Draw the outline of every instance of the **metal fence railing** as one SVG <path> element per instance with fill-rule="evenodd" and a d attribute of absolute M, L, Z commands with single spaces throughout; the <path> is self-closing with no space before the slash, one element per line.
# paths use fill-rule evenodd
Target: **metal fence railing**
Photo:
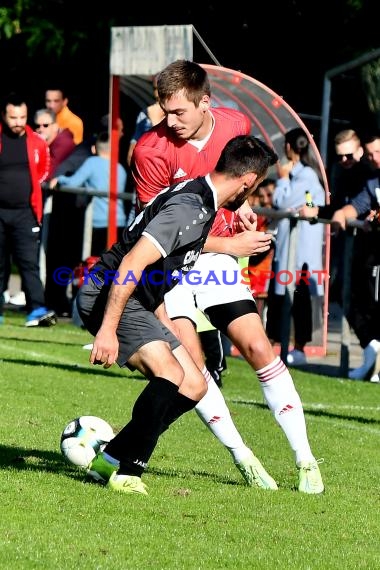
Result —
<path fill-rule="evenodd" d="M 347 246 L 345 250 L 344 261 L 343 300 L 340 368 L 343 377 L 348 374 L 350 344 L 350 328 L 346 317 L 349 305 L 350 295 L 350 275 L 352 244 L 350 240 L 351 236 L 347 236 Z M 64 192 L 89 197 L 98 196 L 109 197 L 109 192 L 86 188 L 59 187 L 58 190 L 47 191 L 44 208 L 44 214 L 41 237 L 40 268 L 42 280 L 45 284 L 46 276 L 46 255 L 49 232 L 49 224 L 52 208 L 53 192 Z M 287 218 L 291 220 L 291 225 L 288 256 L 288 270 L 292 276 L 296 274 L 296 258 L 298 221 L 310 219 L 302 217 L 294 211 L 254 207 L 253 211 L 260 215 L 273 219 L 280 219 Z M 319 346 L 315 346 L 315 354 L 325 355 L 327 348 L 328 302 L 328 289 L 330 254 L 330 230 L 331 220 L 319 218 L 315 222 L 324 224 L 326 228 L 324 243 L 324 263 L 325 277 L 322 338 Z M 286 288 L 286 299 L 281 317 L 282 340 L 281 345 L 281 356 L 285 362 L 289 348 L 291 332 L 291 310 L 295 287 L 295 279 L 291 279 Z M 84 224 L 82 252 L 82 261 L 90 256 L 92 235 L 92 200 L 89 200 L 84 212 Z M 352 219 L 347 225 L 352 227 L 363 228 L 364 222 Z M 132 193 L 122 193 L 117 195 L 117 199 L 132 201 Z"/>
<path fill-rule="evenodd" d="M 351 274 L 353 246 L 355 237 L 352 233 L 344 232 L 345 239 L 344 244 L 344 250 L 342 263 L 343 267 L 342 308 L 340 325 L 341 329 L 340 356 L 340 374 L 343 378 L 348 376 L 350 354 L 351 334 L 351 328 L 349 324 L 347 316 L 350 308 L 351 294 Z M 294 268 L 296 246 L 297 242 L 297 234 L 296 229 L 298 220 L 311 220 L 301 216 L 296 212 L 287 212 L 283 210 L 277 210 L 270 208 L 254 208 L 255 213 L 274 219 L 290 218 L 293 222 L 289 246 L 288 263 L 288 269 Z M 288 292 L 288 301 L 285 305 L 284 311 L 282 317 L 282 323 L 283 337 L 281 347 L 281 354 L 284 359 L 287 355 L 289 341 L 291 304 L 293 299 L 294 291 L 294 287 L 290 286 Z M 362 220 L 351 219 L 347 221 L 347 227 L 354 228 L 358 231 L 371 231 L 371 228 Z M 324 311 L 325 315 L 324 324 L 326 328 L 325 332 L 327 342 L 328 308 L 328 278 L 325 283 L 325 304 Z M 329 263 L 329 249 L 330 231 L 326 232 L 327 258 L 327 275 L 329 279 L 330 264 Z M 329 229 L 332 223 L 331 219 L 319 218 L 312 221 L 326 225 Z"/>

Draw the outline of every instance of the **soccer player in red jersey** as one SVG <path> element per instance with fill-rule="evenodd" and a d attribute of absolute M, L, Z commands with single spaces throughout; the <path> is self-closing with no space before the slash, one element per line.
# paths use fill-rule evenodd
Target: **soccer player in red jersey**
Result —
<path fill-rule="evenodd" d="M 205 245 L 204 251 L 193 267 L 199 273 L 200 283 L 178 285 L 165 296 L 166 311 L 175 324 L 177 333 L 208 381 L 208 392 L 196 407 L 197 412 L 222 443 L 228 442 L 232 421 L 223 426 L 223 421 L 229 414 L 224 401 L 205 369 L 203 356 L 195 326 L 195 306 L 202 310 L 214 326 L 228 336 L 256 373 L 266 402 L 284 432 L 293 451 L 298 472 L 298 490 L 314 495 L 323 492 L 324 487 L 318 464 L 310 448 L 302 404 L 288 369 L 274 351 L 266 335 L 254 300 L 248 286 L 239 280 L 225 282 L 225 276 L 241 274 L 237 259 L 268 250 L 268 234 L 256 232 L 256 216 L 248 205 L 239 209 L 238 216 L 230 216 L 223 209 L 219 211 Z M 167 118 L 142 136 L 136 145 L 131 165 L 139 203 L 141 208 L 154 196 L 172 183 L 205 174 L 212 169 L 224 145 L 234 136 L 250 132 L 250 123 L 246 116 L 235 109 L 211 108 L 211 91 L 207 72 L 195 62 L 180 59 L 170 64 L 158 74 L 157 82 L 159 102 Z M 257 458 L 246 449 L 236 456 L 229 446 L 237 466 L 247 480 L 257 481 L 261 477 L 256 474 L 262 467 Z M 272 488 L 264 483 L 258 486 Z"/>

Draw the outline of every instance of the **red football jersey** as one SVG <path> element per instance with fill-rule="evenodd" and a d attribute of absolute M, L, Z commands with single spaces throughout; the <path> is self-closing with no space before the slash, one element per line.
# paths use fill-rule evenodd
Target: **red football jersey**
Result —
<path fill-rule="evenodd" d="M 205 175 L 213 170 L 226 143 L 235 136 L 249 134 L 251 130 L 251 125 L 248 117 L 239 111 L 228 108 L 213 108 L 211 112 L 214 118 L 214 127 L 211 135 L 202 149 L 198 150 L 194 145 L 187 141 L 179 139 L 173 134 L 164 121 L 144 134 L 139 140 L 134 150 L 132 169 L 138 200 L 143 204 L 148 202 L 162 190 L 174 183 L 191 178 Z M 211 235 L 230 236 L 233 232 L 230 212 L 220 208 L 217 215 L 211 231 Z"/>

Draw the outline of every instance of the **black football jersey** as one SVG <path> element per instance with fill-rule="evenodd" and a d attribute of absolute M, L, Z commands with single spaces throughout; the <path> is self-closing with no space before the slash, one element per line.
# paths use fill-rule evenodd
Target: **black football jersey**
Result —
<path fill-rule="evenodd" d="M 115 274 L 123 258 L 143 235 L 152 241 L 163 256 L 155 263 L 147 267 L 133 294 L 148 310 L 154 310 L 163 302 L 165 294 L 190 271 L 201 252 L 216 214 L 216 192 L 211 186 L 210 180 L 207 175 L 173 185 L 159 193 L 136 218 L 129 228 L 124 230 L 122 239 L 103 255 L 91 272 L 110 284 L 117 278 Z M 134 280 L 133 267 L 124 280 Z M 115 281 L 120 284 L 120 280 Z"/>

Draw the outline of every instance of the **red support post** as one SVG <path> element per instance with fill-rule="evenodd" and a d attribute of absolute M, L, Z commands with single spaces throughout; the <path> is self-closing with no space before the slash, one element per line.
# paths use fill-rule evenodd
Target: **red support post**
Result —
<path fill-rule="evenodd" d="M 119 142 L 118 119 L 120 116 L 120 103 L 119 76 L 111 75 L 110 80 L 110 97 L 109 95 L 110 105 L 109 113 L 110 119 L 110 141 L 111 147 L 109 191 L 109 205 L 108 224 L 107 245 L 109 249 L 117 240 L 117 168 L 119 157 Z"/>

